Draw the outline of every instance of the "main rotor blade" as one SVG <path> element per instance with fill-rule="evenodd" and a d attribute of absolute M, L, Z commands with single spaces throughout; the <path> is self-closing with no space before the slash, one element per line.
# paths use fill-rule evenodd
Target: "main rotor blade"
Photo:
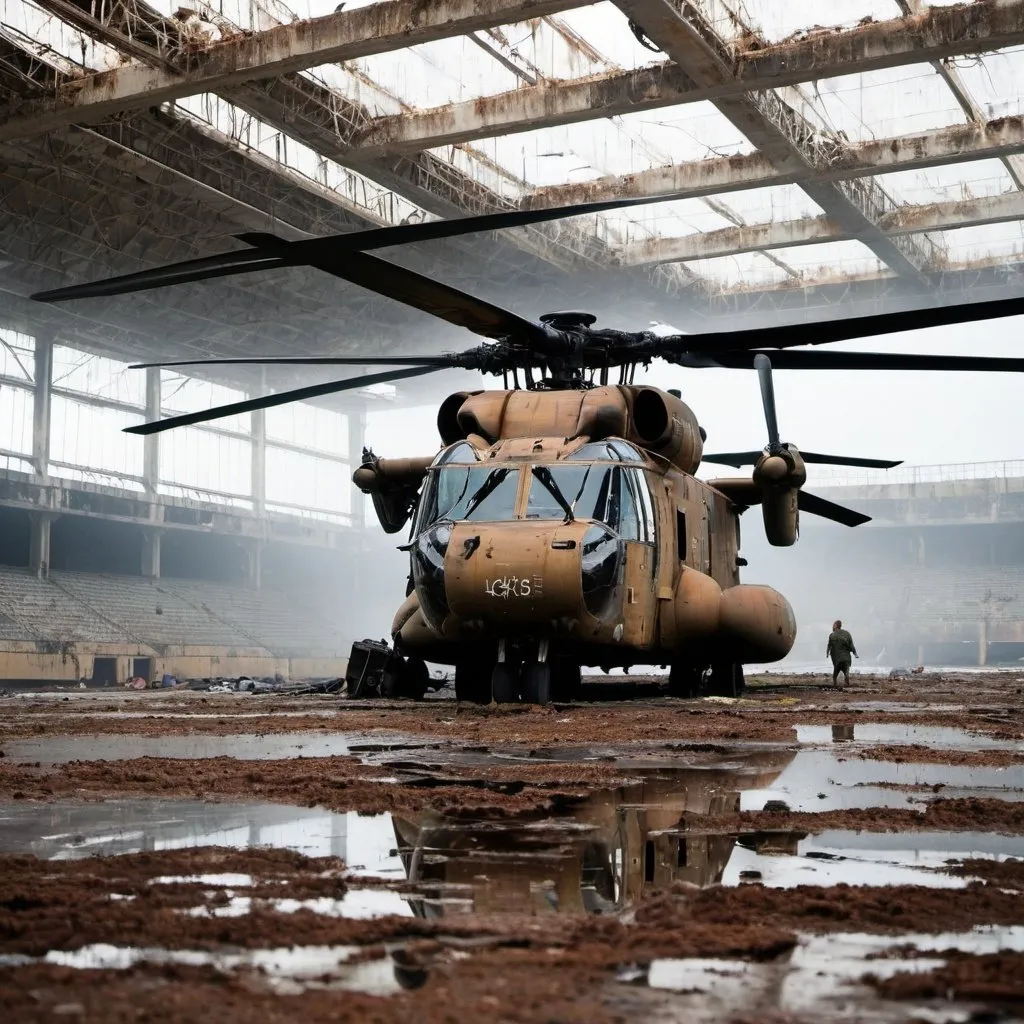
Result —
<path fill-rule="evenodd" d="M 428 356 L 297 356 L 275 357 L 239 357 L 184 360 L 135 364 L 130 365 L 128 369 L 168 368 L 198 365 L 384 365 L 427 366 L 442 368 L 459 365 L 455 356 L 448 355 Z"/>
<path fill-rule="evenodd" d="M 843 317 L 835 320 L 743 329 L 729 332 L 681 335 L 674 339 L 678 347 L 696 351 L 748 350 L 755 348 L 787 348 L 806 345 L 817 345 L 927 328 L 996 319 L 1024 314 L 1024 296 L 976 303 L 968 303 L 855 317 Z"/>
<path fill-rule="evenodd" d="M 769 448 L 773 449 L 779 446 L 779 434 L 772 377 L 772 363 L 764 353 L 759 353 L 754 356 L 753 364 L 758 373 L 762 402 L 768 433 Z"/>
<path fill-rule="evenodd" d="M 381 295 L 414 307 L 457 326 L 466 328 L 481 336 L 497 339 L 511 339 L 520 342 L 542 344 L 548 340 L 549 334 L 545 327 L 460 290 L 395 264 L 361 252 L 342 252 L 328 255 L 319 255 L 309 261 L 310 265 Z M 289 243 L 281 241 L 282 252 Z"/>
<path fill-rule="evenodd" d="M 870 517 L 800 489 L 797 495 L 799 509 L 810 514 L 825 518 L 849 527 L 855 527 L 871 521 Z"/>
<path fill-rule="evenodd" d="M 270 258 L 260 251 L 266 236 L 261 233 L 249 233 L 236 236 L 254 246 L 254 250 L 233 251 L 79 285 L 70 286 L 34 294 L 31 298 L 38 301 L 55 302 L 79 298 L 117 295 L 195 281 L 292 265 L 304 265 L 320 255 L 363 251 L 525 226 L 652 203 L 658 198 L 641 197 L 618 199 L 543 209 L 517 210 L 445 220 L 362 230 L 293 242 L 285 242 L 287 252 Z"/>
<path fill-rule="evenodd" d="M 769 355 L 773 368 L 783 370 L 854 370 L 1020 372 L 1024 371 L 1024 358 L 927 355 L 896 353 L 859 353 L 822 350 L 781 350 L 765 353 L 733 352 L 718 352 L 713 358 L 722 366 L 732 368 L 750 367 L 758 354 Z"/>
<path fill-rule="evenodd" d="M 436 367 L 414 367 L 389 371 L 299 388 L 262 397 L 229 404 L 198 412 L 181 415 L 162 420 L 125 428 L 123 432 L 140 435 L 149 435 L 180 427 L 309 399 L 325 395 L 413 377 L 435 372 Z"/>

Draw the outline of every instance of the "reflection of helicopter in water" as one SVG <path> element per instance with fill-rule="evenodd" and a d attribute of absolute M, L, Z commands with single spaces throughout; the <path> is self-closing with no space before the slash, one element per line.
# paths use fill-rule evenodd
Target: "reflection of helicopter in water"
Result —
<path fill-rule="evenodd" d="M 367 449 L 353 482 L 372 498 L 382 528 L 394 534 L 412 520 L 409 588 L 391 626 L 396 652 L 393 693 L 421 697 L 428 683 L 427 661 L 454 666 L 457 697 L 479 701 L 547 703 L 552 695 L 569 699 L 578 691 L 581 667 L 669 666 L 672 692 L 691 697 L 705 687 L 730 696 L 742 688 L 742 665 L 778 661 L 791 651 L 797 628 L 791 608 L 781 593 L 739 581 L 739 514 L 760 504 L 768 543 L 787 547 L 797 540 L 800 511 L 855 527 L 870 518 L 806 492 L 807 463 L 891 467 L 899 462 L 800 452 L 779 438 L 771 369 L 1023 371 L 1024 360 L 793 349 L 911 329 L 1019 314 L 1021 298 L 738 331 L 691 334 L 597 328 L 590 312 L 549 313 L 534 321 L 364 251 L 644 204 L 636 198 L 385 228 L 292 242 L 259 232 L 238 236 L 253 247 L 33 296 L 42 302 L 121 294 L 190 281 L 303 265 L 314 267 L 471 331 L 489 341 L 460 353 L 249 357 L 187 361 L 208 364 L 322 365 L 373 364 L 398 368 L 300 388 L 125 429 L 146 434 L 456 367 L 504 377 L 503 390 L 453 393 L 441 406 L 437 422 L 444 450 L 414 458 L 380 459 Z M 763 450 L 706 454 L 704 432 L 681 394 L 633 384 L 636 369 L 658 360 L 689 368 L 755 368 L 759 374 L 768 443 Z M 694 476 L 703 462 L 753 468 L 751 476 L 702 482 Z"/>
<path fill-rule="evenodd" d="M 738 838 L 734 835 L 702 831 L 694 818 L 738 811 L 741 791 L 769 787 L 794 758 L 793 751 L 775 750 L 744 753 L 724 767 L 623 767 L 623 773 L 640 779 L 619 788 L 591 794 L 561 817 L 532 820 L 464 822 L 428 812 L 392 818 L 399 852 L 409 880 L 421 894 L 409 901 L 416 915 L 431 918 L 454 912 L 597 913 L 616 910 L 652 891 L 679 881 L 703 887 L 720 881 Z M 746 845 L 773 841 L 767 836 L 740 839 Z"/>

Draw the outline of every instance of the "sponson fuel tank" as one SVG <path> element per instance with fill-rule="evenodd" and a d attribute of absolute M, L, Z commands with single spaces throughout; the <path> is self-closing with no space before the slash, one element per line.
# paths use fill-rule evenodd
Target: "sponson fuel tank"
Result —
<path fill-rule="evenodd" d="M 547 436 L 567 438 L 586 437 L 594 441 L 618 436 L 659 455 L 684 472 L 693 473 L 700 464 L 703 448 L 699 425 L 691 409 L 677 397 L 653 388 L 638 386 L 604 386 L 585 390 L 571 390 L 553 393 L 541 391 L 513 391 L 461 392 L 453 394 L 442 404 L 438 417 L 438 429 L 446 445 L 465 439 L 479 439 L 488 445 L 503 439 Z"/>
<path fill-rule="evenodd" d="M 796 637 L 796 624 L 793 610 L 784 596 L 770 587 L 750 584 L 740 584 L 723 590 L 712 578 L 693 569 L 685 568 L 681 572 L 670 609 L 663 610 L 661 625 L 663 646 L 680 647 L 713 657 L 724 657 L 739 663 L 771 663 L 785 658 L 792 650 Z"/>

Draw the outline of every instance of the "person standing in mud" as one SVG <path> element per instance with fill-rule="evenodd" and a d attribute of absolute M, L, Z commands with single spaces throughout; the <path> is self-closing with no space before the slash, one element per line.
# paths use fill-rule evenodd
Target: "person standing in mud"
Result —
<path fill-rule="evenodd" d="M 858 657 L 852 636 L 847 630 L 843 629 L 841 620 L 836 620 L 833 624 L 833 628 L 828 640 L 826 654 L 831 658 L 833 665 L 833 685 L 837 685 L 839 673 L 844 675 L 844 684 L 849 684 L 849 672 L 852 662 L 852 657 Z"/>

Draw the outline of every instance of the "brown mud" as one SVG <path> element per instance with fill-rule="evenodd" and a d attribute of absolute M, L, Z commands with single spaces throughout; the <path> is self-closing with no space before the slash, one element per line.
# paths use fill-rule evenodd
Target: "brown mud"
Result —
<path fill-rule="evenodd" d="M 782 971 L 807 936 L 857 933 L 893 937 L 1020 925 L 1024 859 L 958 854 L 923 869 L 962 889 L 884 883 L 884 866 L 855 884 L 767 886 L 753 869 L 737 884 L 719 884 L 739 834 L 781 836 L 775 854 L 803 864 L 795 846 L 802 835 L 961 834 L 960 850 L 982 850 L 966 832 L 1019 845 L 1024 831 L 1024 803 L 981 788 L 984 795 L 943 798 L 944 781 L 916 786 L 906 782 L 906 765 L 1004 774 L 1013 788 L 1024 760 L 1024 695 L 1014 673 L 896 679 L 858 677 L 839 692 L 808 677 L 759 679 L 739 702 L 654 700 L 530 708 L 477 707 L 439 698 L 419 704 L 348 702 L 341 698 L 145 693 L 5 698 L 0 748 L 0 799 L 16 821 L 19 809 L 54 807 L 50 838 L 67 825 L 65 808 L 128 798 L 270 804 L 443 821 L 455 876 L 411 879 L 408 860 L 392 875 L 363 876 L 340 859 L 272 848 L 128 849 L 116 856 L 44 860 L 23 852 L 0 856 L 0 1010 L 12 1021 L 277 1021 L 460 1022 L 471 1020 L 593 1022 L 696 1019 L 679 1009 L 678 995 L 646 988 L 647 965 L 663 959 L 718 958 Z M 992 954 L 941 953 L 941 969 L 876 978 L 855 997 L 866 1019 L 905 1020 L 919 1005 L 1020 1006 L 1021 951 Z M 549 900 L 543 868 L 500 873 L 506 851 L 479 850 L 480 837 L 515 823 L 519 842 L 555 876 L 574 854 L 572 824 L 595 837 L 606 805 L 644 833 L 622 852 L 622 870 L 639 882 L 622 901 L 599 900 L 596 912 Z M 822 748 L 843 771 L 858 763 L 876 773 L 866 782 L 835 783 L 847 802 L 778 803 L 778 810 L 741 810 L 740 792 L 756 791 L 745 807 L 764 807 L 796 752 Z M 241 954 L 355 946 L 350 964 L 383 969 L 391 986 L 380 992 L 338 967 L 295 980 Z M 254 736 L 237 756 L 109 758 L 109 737 Z M 101 946 L 241 956 L 233 965 L 148 959 L 119 968 L 59 960 Z M 347 754 L 255 759 L 262 740 L 302 732 L 348 738 Z M 831 1021 L 829 1006 L 797 1011 L 770 1001 L 707 1012 L 700 1020 Z M 46 763 L 47 743 L 102 736 L 106 759 Z M 848 799 L 860 787 L 912 787 L 913 805 L 864 806 Z M 638 763 L 699 772 L 711 781 L 653 784 L 638 777 Z M 516 889 L 505 907 L 480 890 L 466 899 L 481 874 Z M 390 900 L 379 915 L 347 912 L 348 901 L 372 890 Z M 931 737 L 890 740 L 891 729 L 908 725 L 956 729 Z M 580 840 L 583 872 L 569 879 L 578 892 L 600 854 Z M 37 760 L 21 761 L 13 753 L 20 741 L 34 741 Z M 412 913 L 408 905 L 442 898 L 438 914 Z M 886 727 L 883 741 L 858 738 L 861 725 Z M 797 728 L 832 725 L 812 741 Z M 541 824 L 557 839 L 553 846 L 538 839 Z M 653 794 L 635 805 L 637 785 Z"/>

